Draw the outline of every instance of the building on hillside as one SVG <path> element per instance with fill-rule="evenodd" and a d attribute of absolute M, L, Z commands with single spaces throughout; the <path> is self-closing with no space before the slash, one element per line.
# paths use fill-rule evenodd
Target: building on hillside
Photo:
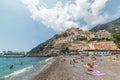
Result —
<path fill-rule="evenodd" d="M 60 35 L 58 40 L 61 41 L 68 41 L 72 42 L 78 40 L 85 39 L 90 40 L 88 39 L 94 38 L 94 33 L 93 32 L 85 31 L 81 30 L 83 29 L 75 28 L 71 28 L 67 30 L 61 34 Z"/>
<path fill-rule="evenodd" d="M 106 38 L 110 39 L 111 37 L 111 33 L 107 32 L 109 31 L 104 30 L 100 30 L 95 33 L 95 38 Z"/>
<path fill-rule="evenodd" d="M 97 32 L 96 33 L 88 31 L 85 31 L 81 29 L 77 28 L 71 28 L 67 30 L 59 35 L 58 36 L 56 40 L 57 43 L 60 43 L 68 41 L 71 42 L 76 41 L 89 40 L 93 38 L 109 38 L 107 39 L 111 38 L 111 33 L 107 32 L 109 31 L 104 30 L 100 30 Z"/>
<path fill-rule="evenodd" d="M 86 38 L 88 40 L 92 38 L 94 38 L 94 33 L 92 32 L 87 31 L 79 30 L 79 34 L 77 35 L 77 39 L 82 38 Z"/>
<path fill-rule="evenodd" d="M 118 49 L 115 43 L 111 41 L 104 41 L 100 42 L 93 42 L 92 44 L 94 47 L 94 49 L 101 50 L 117 50 Z"/>
<path fill-rule="evenodd" d="M 54 46 L 61 44 L 66 44 L 71 43 L 71 41 L 64 37 L 60 37 L 62 38 L 59 38 L 55 40 L 54 41 Z"/>
<path fill-rule="evenodd" d="M 83 53 L 85 49 L 86 50 L 89 50 L 90 48 L 88 43 L 84 42 L 75 42 L 73 43 L 72 43 L 68 45 L 69 50 L 72 54 L 76 54 Z"/>
<path fill-rule="evenodd" d="M 66 40 L 65 38 L 65 40 L 61 38 L 60 40 L 55 40 L 54 48 L 53 52 L 54 50 L 54 53 L 60 53 L 62 52 L 60 51 L 65 52 L 65 49 L 68 48 L 71 53 L 74 54 L 85 53 L 83 52 L 88 53 L 89 51 L 89 54 L 93 54 L 104 55 L 116 54 L 120 53 L 120 51 L 117 47 L 115 43 L 111 41 L 103 41 L 97 42 L 99 41 L 88 42 L 90 43 L 83 41 L 75 41 L 71 42 Z"/>
<path fill-rule="evenodd" d="M 55 55 L 64 54 L 65 54 L 66 50 L 67 52 L 68 44 L 64 43 L 60 44 L 54 44 L 54 48 L 52 49 L 51 54 L 55 56 Z"/>
<path fill-rule="evenodd" d="M 115 43 L 111 41 L 107 41 L 97 42 L 96 41 L 88 43 L 86 42 L 75 41 L 77 42 L 70 43 L 68 46 L 68 47 L 71 53 L 72 51 L 73 54 L 80 53 L 84 53 L 82 52 L 88 53 L 89 51 L 89 54 L 94 54 L 103 55 L 118 54 L 120 53 L 120 51 L 117 47 Z"/>
<path fill-rule="evenodd" d="M 89 52 L 89 54 L 93 54 L 104 55 L 117 54 L 119 54 L 120 52 L 120 51 L 117 47 L 114 42 L 110 41 L 104 41 L 100 42 L 93 42 L 89 43 L 90 49 L 89 50 L 85 50 Z"/>

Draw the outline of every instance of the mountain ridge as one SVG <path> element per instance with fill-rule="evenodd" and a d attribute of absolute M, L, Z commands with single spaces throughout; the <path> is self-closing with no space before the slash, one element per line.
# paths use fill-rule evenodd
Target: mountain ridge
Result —
<path fill-rule="evenodd" d="M 113 20 L 107 23 L 103 24 L 99 24 L 92 28 L 90 31 L 95 32 L 97 32 L 99 30 L 107 30 L 109 32 L 115 34 L 113 33 L 118 34 L 120 34 L 120 18 L 115 19 L 117 20 Z"/>

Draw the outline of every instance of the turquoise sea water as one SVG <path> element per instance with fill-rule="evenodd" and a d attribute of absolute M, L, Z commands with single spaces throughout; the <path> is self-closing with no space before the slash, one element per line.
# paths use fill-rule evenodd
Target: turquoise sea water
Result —
<path fill-rule="evenodd" d="M 13 57 L 15 58 L 11 57 L 0 57 L 0 80 L 30 80 L 27 78 L 30 78 L 30 76 L 35 74 L 38 70 L 39 73 L 40 71 L 43 67 L 44 66 L 47 64 L 46 59 L 48 59 L 48 57 L 18 57 L 20 58 L 16 57 L 18 58 Z M 11 65 L 13 65 L 13 69 L 9 69 Z"/>

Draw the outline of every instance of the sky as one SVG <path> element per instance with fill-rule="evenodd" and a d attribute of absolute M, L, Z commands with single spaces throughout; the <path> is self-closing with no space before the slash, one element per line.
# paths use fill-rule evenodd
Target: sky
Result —
<path fill-rule="evenodd" d="M 82 29 L 87 30 L 91 29 L 93 27 L 98 24 L 102 24 L 118 18 L 120 17 L 120 4 L 119 6 L 120 0 L 0 0 L 0 52 L 3 51 L 11 50 L 14 51 L 28 51 L 35 47 L 46 40 L 47 40 L 56 34 L 57 34 L 64 31 L 69 28 L 74 27 L 78 27 Z"/>

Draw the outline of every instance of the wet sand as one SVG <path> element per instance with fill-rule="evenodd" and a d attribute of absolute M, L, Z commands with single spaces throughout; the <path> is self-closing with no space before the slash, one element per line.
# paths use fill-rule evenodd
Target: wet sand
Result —
<path fill-rule="evenodd" d="M 85 58 L 83 63 L 82 61 L 81 63 L 81 60 L 77 60 L 78 62 L 79 63 L 74 63 L 73 65 L 73 61 L 71 64 L 70 60 L 71 60 L 75 57 L 80 57 L 78 56 L 68 56 L 64 57 L 58 57 L 54 59 L 56 59 L 55 62 L 54 62 L 50 65 L 48 66 L 41 72 L 32 79 L 33 80 L 120 80 L 120 62 L 116 61 L 118 62 L 112 62 L 109 60 L 109 56 L 103 57 L 99 57 L 103 60 L 101 64 L 97 65 L 99 66 L 93 70 L 98 70 L 104 73 L 106 74 L 102 76 L 95 76 L 88 74 L 88 69 L 90 69 L 84 66 L 87 62 L 91 62 L 91 59 L 88 57 Z M 63 60 L 64 58 L 65 60 L 65 61 Z"/>

